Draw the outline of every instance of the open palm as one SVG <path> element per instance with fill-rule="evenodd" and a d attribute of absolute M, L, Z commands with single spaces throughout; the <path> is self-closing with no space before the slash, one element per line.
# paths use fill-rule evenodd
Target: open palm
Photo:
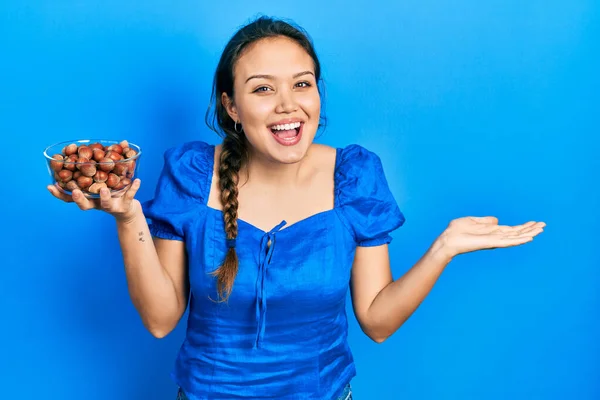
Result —
<path fill-rule="evenodd" d="M 487 217 L 465 217 L 456 219 L 452 221 L 444 233 L 445 241 L 448 247 L 456 254 L 460 254 L 480 250 L 516 246 L 532 241 L 534 237 L 541 233 L 546 225 L 544 222 L 530 221 L 520 225 L 513 226 L 503 225 L 499 225 L 496 217 L 489 216 Z"/>

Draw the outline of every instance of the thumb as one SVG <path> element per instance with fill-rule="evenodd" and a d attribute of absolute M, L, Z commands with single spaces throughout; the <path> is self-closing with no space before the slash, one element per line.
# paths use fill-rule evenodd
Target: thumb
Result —
<path fill-rule="evenodd" d="M 477 222 L 484 223 L 489 223 L 498 224 L 498 218 L 497 218 L 493 216 L 485 216 L 483 217 L 470 217 Z"/>

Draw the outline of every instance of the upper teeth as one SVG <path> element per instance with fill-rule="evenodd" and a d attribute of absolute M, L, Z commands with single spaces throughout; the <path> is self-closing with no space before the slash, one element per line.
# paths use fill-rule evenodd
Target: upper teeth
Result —
<path fill-rule="evenodd" d="M 296 122 L 294 123 L 278 125 L 273 126 L 272 129 L 277 130 L 287 130 L 296 129 L 300 127 L 301 123 L 300 122 Z"/>

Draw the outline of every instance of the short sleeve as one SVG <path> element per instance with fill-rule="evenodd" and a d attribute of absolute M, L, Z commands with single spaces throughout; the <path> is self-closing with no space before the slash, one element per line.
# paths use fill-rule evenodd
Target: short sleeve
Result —
<path fill-rule="evenodd" d="M 193 217 L 197 217 L 199 212 L 204 212 L 209 191 L 213 170 L 212 146 L 202 142 L 189 142 L 164 151 L 164 164 L 157 183 L 154 198 L 142 203 L 142 209 L 147 220 L 152 235 L 159 238 L 174 240 L 184 240 L 186 228 Z"/>
<path fill-rule="evenodd" d="M 358 246 L 368 247 L 389 244 L 392 240 L 390 233 L 404 224 L 405 218 L 391 192 L 380 159 L 377 155 L 358 145 L 352 145 L 342 149 L 338 149 L 338 160 L 335 173 L 336 181 L 336 200 L 340 215 L 353 235 Z"/>

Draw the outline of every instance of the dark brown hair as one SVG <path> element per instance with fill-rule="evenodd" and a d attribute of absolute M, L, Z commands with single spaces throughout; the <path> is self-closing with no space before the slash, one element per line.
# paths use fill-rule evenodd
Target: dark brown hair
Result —
<path fill-rule="evenodd" d="M 238 270 L 238 259 L 234 243 L 238 235 L 237 213 L 238 209 L 238 189 L 239 171 L 248 161 L 249 155 L 245 135 L 239 121 L 232 120 L 221 100 L 222 93 L 226 93 L 233 102 L 234 94 L 234 70 L 235 64 L 248 46 L 262 39 L 277 37 L 286 37 L 293 40 L 305 50 L 311 57 L 314 63 L 315 77 L 318 84 L 322 84 L 320 64 L 310 37 L 303 29 L 290 22 L 261 16 L 237 31 L 225 46 L 214 76 L 211 101 L 211 105 L 206 116 L 206 124 L 223 138 L 219 169 L 219 182 L 226 237 L 228 241 L 228 249 L 223 263 L 217 270 L 212 273 L 217 279 L 217 287 L 220 299 L 225 302 L 230 295 Z M 324 116 L 321 116 L 322 123 L 318 126 L 324 126 Z"/>

